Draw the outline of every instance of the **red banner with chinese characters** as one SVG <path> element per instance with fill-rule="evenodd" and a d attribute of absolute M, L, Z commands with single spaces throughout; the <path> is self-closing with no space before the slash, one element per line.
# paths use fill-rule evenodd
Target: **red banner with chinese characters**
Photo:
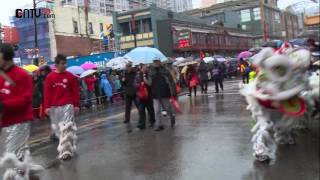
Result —
<path fill-rule="evenodd" d="M 4 25 L 2 29 L 3 31 L 3 41 L 6 43 L 15 44 L 19 43 L 19 35 L 18 31 L 16 27 L 5 26 Z"/>

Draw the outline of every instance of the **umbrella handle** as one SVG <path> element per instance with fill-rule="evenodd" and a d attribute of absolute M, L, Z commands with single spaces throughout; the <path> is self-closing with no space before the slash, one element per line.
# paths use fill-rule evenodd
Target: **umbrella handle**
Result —
<path fill-rule="evenodd" d="M 9 82 L 11 86 L 16 86 L 16 84 L 10 77 L 6 75 L 4 71 L 0 70 L 0 76 L 6 80 L 8 82 Z"/>

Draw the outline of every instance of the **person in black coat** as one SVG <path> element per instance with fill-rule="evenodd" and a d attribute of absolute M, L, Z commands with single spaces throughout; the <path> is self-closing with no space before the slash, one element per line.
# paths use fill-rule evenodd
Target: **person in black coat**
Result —
<path fill-rule="evenodd" d="M 162 65 L 160 60 L 154 60 L 154 62 L 150 69 L 149 74 L 149 78 L 146 78 L 146 81 L 149 86 L 151 86 L 151 90 L 154 103 L 155 107 L 156 119 L 156 124 L 155 131 L 160 131 L 164 129 L 164 127 L 162 123 L 162 110 L 165 110 L 168 114 L 170 118 L 171 122 L 172 129 L 175 125 L 175 113 L 171 103 L 170 100 L 171 97 L 176 96 L 176 88 L 175 83 L 169 70 Z"/>
<path fill-rule="evenodd" d="M 215 93 L 219 93 L 219 85 L 220 87 L 220 88 L 223 92 L 223 71 L 222 67 L 217 63 L 219 62 L 214 62 L 212 71 L 212 75 L 215 83 L 215 91 L 216 89 Z"/>
<path fill-rule="evenodd" d="M 206 93 L 207 95 L 208 81 L 208 67 L 206 63 L 202 60 L 200 63 L 198 70 L 200 82 L 201 89 L 201 93 Z"/>
<path fill-rule="evenodd" d="M 126 70 L 123 78 L 122 79 L 122 84 L 124 88 L 125 104 L 125 119 L 124 123 L 127 124 L 128 124 L 128 132 L 131 132 L 130 118 L 132 103 L 133 101 L 138 109 L 138 105 L 136 99 L 137 89 L 138 85 L 136 80 L 137 76 L 137 74 L 133 68 L 131 63 L 128 63 L 126 66 Z"/>

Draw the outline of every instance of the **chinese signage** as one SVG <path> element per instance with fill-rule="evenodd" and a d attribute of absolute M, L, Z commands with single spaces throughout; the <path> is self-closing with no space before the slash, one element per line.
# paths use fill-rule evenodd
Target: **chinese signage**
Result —
<path fill-rule="evenodd" d="M 177 38 L 178 42 L 177 47 L 180 48 L 187 48 L 191 47 L 191 32 L 187 31 L 179 31 L 177 34 Z"/>

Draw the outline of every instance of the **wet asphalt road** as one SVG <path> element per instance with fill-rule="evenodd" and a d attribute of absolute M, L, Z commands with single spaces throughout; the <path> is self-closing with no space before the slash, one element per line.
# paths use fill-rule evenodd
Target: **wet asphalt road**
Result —
<path fill-rule="evenodd" d="M 199 95 L 191 98 L 184 96 L 180 97 L 180 103 L 183 113 L 177 116 L 177 125 L 175 129 L 170 129 L 168 120 L 165 131 L 157 132 L 150 129 L 143 131 L 136 130 L 132 133 L 128 134 L 123 123 L 123 113 L 122 106 L 107 110 L 101 114 L 92 115 L 79 122 L 80 129 L 78 133 L 78 155 L 69 162 L 61 162 L 56 159 L 57 154 L 56 149 L 57 143 L 50 142 L 34 147 L 32 154 L 35 160 L 46 167 L 43 179 L 48 180 L 315 180 L 319 179 L 319 121 L 311 122 L 312 131 L 305 133 L 299 133 L 297 145 L 279 147 L 278 160 L 271 165 L 255 163 L 253 158 L 250 140 L 251 136 L 250 129 L 252 125 L 249 112 L 245 110 L 246 105 L 244 99 L 237 93 L 238 81 L 230 81 L 225 83 L 225 92 L 221 94 L 214 94 L 212 85 L 208 95 Z M 137 114 L 133 112 L 132 119 L 134 126 L 137 121 Z"/>

